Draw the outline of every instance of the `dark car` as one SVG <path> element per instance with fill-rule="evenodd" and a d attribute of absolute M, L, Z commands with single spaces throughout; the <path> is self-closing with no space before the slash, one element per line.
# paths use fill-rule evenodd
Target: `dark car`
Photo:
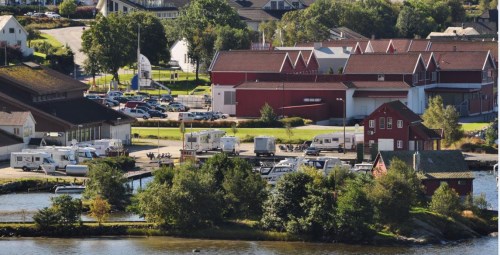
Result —
<path fill-rule="evenodd" d="M 138 106 L 134 108 L 139 109 L 140 109 L 146 112 L 148 112 L 153 110 L 155 110 L 146 106 Z"/>
<path fill-rule="evenodd" d="M 116 97 L 114 97 L 114 100 L 119 101 L 117 102 L 122 103 L 124 104 L 128 102 L 129 100 L 130 102 L 130 99 L 126 97 L 120 96 Z"/>
<path fill-rule="evenodd" d="M 320 150 L 318 148 L 314 147 L 308 147 L 308 148 L 304 150 L 305 155 L 310 155 L 319 156 Z"/>
<path fill-rule="evenodd" d="M 151 117 L 152 118 L 157 117 L 162 118 L 166 118 L 167 116 L 167 114 L 161 112 L 156 110 L 149 110 L 148 112 Z"/>
<path fill-rule="evenodd" d="M 163 95 L 160 97 L 160 101 L 163 102 L 171 102 L 173 101 L 173 97 L 170 95 Z"/>

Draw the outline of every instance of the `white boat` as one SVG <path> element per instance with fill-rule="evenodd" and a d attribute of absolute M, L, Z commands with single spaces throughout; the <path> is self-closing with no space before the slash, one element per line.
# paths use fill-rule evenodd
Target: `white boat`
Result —
<path fill-rule="evenodd" d="M 260 173 L 262 178 L 267 181 L 269 185 L 275 185 L 278 180 L 282 175 L 293 172 L 296 172 L 300 159 L 294 158 L 287 158 L 283 160 L 282 160 L 276 164 L 272 167 L 261 167 Z"/>
<path fill-rule="evenodd" d="M 83 193 L 84 189 L 85 191 L 85 186 L 81 185 L 60 185 L 62 186 L 57 186 L 55 190 L 55 194 L 76 194 Z"/>
<path fill-rule="evenodd" d="M 353 168 L 351 168 L 351 171 L 357 173 L 366 173 L 371 172 L 372 168 L 373 165 L 370 163 L 358 163 L 360 164 L 355 164 Z"/>

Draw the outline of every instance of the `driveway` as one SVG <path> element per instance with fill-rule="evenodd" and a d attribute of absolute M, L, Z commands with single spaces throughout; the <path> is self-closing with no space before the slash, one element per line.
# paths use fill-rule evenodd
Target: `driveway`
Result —
<path fill-rule="evenodd" d="M 80 52 L 82 40 L 81 38 L 83 31 L 83 26 L 79 26 L 77 27 L 70 27 L 53 29 L 45 30 L 40 30 L 41 33 L 45 33 L 50 35 L 60 42 L 64 45 L 68 45 L 71 49 L 74 52 L 75 56 L 74 60 L 76 64 L 82 66 L 83 62 L 86 57 L 82 52 Z"/>

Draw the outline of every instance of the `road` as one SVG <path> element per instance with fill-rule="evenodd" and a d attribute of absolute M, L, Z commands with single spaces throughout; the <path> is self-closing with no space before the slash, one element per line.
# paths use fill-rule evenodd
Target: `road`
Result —
<path fill-rule="evenodd" d="M 80 26 L 76 27 L 71 27 L 52 29 L 44 30 L 40 30 L 41 33 L 45 33 L 50 35 L 60 42 L 64 45 L 68 45 L 75 54 L 74 60 L 76 64 L 81 66 L 86 57 L 82 52 L 80 52 L 82 40 L 81 38 L 83 31 L 84 27 Z"/>

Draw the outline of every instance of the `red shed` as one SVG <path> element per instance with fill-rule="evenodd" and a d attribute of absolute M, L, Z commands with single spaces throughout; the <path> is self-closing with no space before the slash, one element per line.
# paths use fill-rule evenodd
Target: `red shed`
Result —
<path fill-rule="evenodd" d="M 435 190 L 440 186 L 441 182 L 447 182 L 449 186 L 455 190 L 461 196 L 465 196 L 473 192 L 473 173 L 469 170 L 462 153 L 457 150 L 442 150 L 440 151 L 422 151 L 418 152 L 404 151 L 380 151 L 375 160 L 372 171 L 372 174 L 377 177 L 390 171 L 390 165 L 393 159 L 397 158 L 403 161 L 414 170 L 424 186 L 426 191 L 426 195 L 430 196 L 434 194 Z"/>

